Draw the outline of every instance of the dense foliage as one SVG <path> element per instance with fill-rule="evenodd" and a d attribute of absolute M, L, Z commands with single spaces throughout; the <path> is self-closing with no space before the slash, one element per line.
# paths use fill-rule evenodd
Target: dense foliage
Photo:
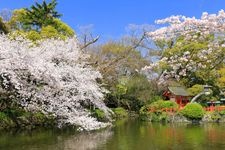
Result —
<path fill-rule="evenodd" d="M 115 118 L 120 119 L 120 118 L 124 118 L 128 117 L 128 113 L 125 109 L 121 107 L 118 107 L 113 109 L 115 116 Z"/>
<path fill-rule="evenodd" d="M 139 111 L 140 108 L 145 104 L 151 103 L 155 99 L 151 99 L 157 94 L 157 87 L 156 87 L 154 82 L 150 82 L 145 76 L 136 74 L 137 75 L 135 75 L 128 77 L 124 77 L 124 76 L 119 79 L 118 84 L 111 88 L 111 93 L 108 93 L 105 102 L 107 106 L 114 107 L 123 107 L 129 110 Z"/>

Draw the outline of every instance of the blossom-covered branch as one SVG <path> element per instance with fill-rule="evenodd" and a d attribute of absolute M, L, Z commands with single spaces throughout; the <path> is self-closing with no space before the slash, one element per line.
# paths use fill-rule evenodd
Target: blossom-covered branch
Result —
<path fill-rule="evenodd" d="M 88 57 L 79 49 L 76 38 L 72 38 L 65 41 L 49 39 L 41 42 L 36 45 L 24 39 L 20 38 L 16 40 L 11 40 L 7 37 L 2 35 L 0 37 L 0 88 L 6 92 L 11 91 L 9 98 L 14 99 L 20 106 L 29 111 L 41 111 L 47 115 L 50 114 L 56 117 L 58 121 L 58 125 L 61 126 L 67 124 L 79 126 L 86 130 L 98 129 L 110 125 L 107 123 L 98 122 L 95 118 L 91 117 L 89 112 L 86 107 L 91 105 L 104 111 L 110 119 L 111 111 L 103 104 L 103 93 L 104 91 L 96 81 L 97 78 L 101 78 L 101 74 L 97 71 L 93 70 L 90 66 L 87 66 L 85 60 Z"/>
<path fill-rule="evenodd" d="M 197 19 L 194 17 L 191 18 L 183 16 L 172 16 L 161 20 L 157 20 L 156 23 L 161 24 L 166 24 L 166 26 L 158 29 L 152 32 L 148 33 L 149 38 L 156 42 L 156 46 L 160 42 L 164 44 L 161 59 L 157 62 L 143 68 L 143 71 L 151 73 L 154 70 L 160 70 L 161 74 L 159 76 L 159 85 L 165 81 L 170 78 L 174 78 L 178 80 L 185 78 L 193 79 L 193 74 L 200 72 L 205 72 L 205 74 L 210 71 L 216 68 L 221 67 L 224 60 L 225 44 L 224 38 L 225 28 L 225 13 L 222 9 L 218 14 L 213 14 L 203 13 L 201 18 Z"/>

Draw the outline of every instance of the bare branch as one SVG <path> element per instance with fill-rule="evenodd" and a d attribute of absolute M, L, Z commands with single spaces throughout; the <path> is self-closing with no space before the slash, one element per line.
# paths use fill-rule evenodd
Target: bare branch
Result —
<path fill-rule="evenodd" d="M 93 37 L 91 34 L 92 40 L 91 41 L 87 41 L 87 36 L 84 37 L 84 45 L 82 45 L 80 49 L 82 50 L 86 48 L 92 44 L 93 44 L 99 40 L 100 36 L 98 36 L 94 38 Z"/>

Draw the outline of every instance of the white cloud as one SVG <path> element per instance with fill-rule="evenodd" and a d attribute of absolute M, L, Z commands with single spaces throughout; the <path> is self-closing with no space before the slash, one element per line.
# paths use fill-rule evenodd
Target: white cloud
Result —
<path fill-rule="evenodd" d="M 125 29 L 127 31 L 137 30 L 138 31 L 139 30 L 152 31 L 156 29 L 156 26 L 155 25 L 147 24 L 133 24 L 131 23 L 130 25 L 129 23 Z"/>

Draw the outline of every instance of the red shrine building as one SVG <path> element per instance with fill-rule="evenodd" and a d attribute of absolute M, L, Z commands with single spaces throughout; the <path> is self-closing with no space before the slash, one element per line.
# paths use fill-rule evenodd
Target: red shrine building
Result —
<path fill-rule="evenodd" d="M 168 89 L 164 91 L 163 96 L 166 100 L 168 100 L 175 101 L 180 107 L 184 107 L 188 102 L 189 104 L 189 99 L 190 101 L 191 97 L 188 92 L 184 87 L 178 86 L 170 86 L 167 88 Z"/>

